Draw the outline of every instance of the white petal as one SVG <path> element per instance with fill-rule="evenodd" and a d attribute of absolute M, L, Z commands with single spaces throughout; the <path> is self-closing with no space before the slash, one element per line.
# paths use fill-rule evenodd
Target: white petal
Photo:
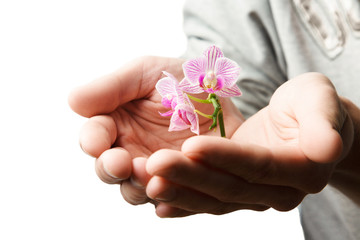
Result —
<path fill-rule="evenodd" d="M 160 79 L 157 83 L 155 87 L 161 96 L 164 97 L 168 94 L 176 94 L 176 84 L 178 84 L 177 81 L 169 77 L 165 77 L 165 78 Z"/>
<path fill-rule="evenodd" d="M 216 95 L 220 96 L 221 97 L 235 97 L 240 96 L 242 95 L 241 91 L 237 85 L 235 83 L 233 86 L 228 88 L 224 88 L 221 90 L 217 92 L 216 91 Z"/>
<path fill-rule="evenodd" d="M 188 93 L 197 94 L 204 92 L 204 89 L 201 87 L 200 87 L 198 83 L 196 84 L 192 84 L 189 80 L 185 78 L 179 84 L 179 88 L 183 91 Z"/>
<path fill-rule="evenodd" d="M 207 66 L 207 62 L 205 57 L 202 57 L 194 59 L 188 61 L 183 64 L 183 69 L 185 77 L 186 78 L 193 84 L 198 84 L 200 76 L 206 74 Z"/>
<path fill-rule="evenodd" d="M 220 58 L 224 57 L 223 53 L 222 53 L 221 49 L 213 45 L 214 46 L 211 46 L 207 49 L 205 50 L 204 55 L 206 56 L 207 62 L 207 69 L 212 70 L 214 70 L 215 64 L 218 58 Z"/>
<path fill-rule="evenodd" d="M 233 86 L 236 82 L 240 74 L 240 68 L 237 63 L 227 58 L 224 57 L 222 58 L 217 59 L 215 66 L 215 73 L 217 76 L 221 76 L 224 80 L 224 85 L 228 87 Z"/>
<path fill-rule="evenodd" d="M 178 104 L 176 108 L 174 113 L 171 118 L 170 121 L 169 131 L 178 131 L 190 128 L 190 130 L 196 134 L 199 134 L 199 120 L 197 115 L 194 111 L 194 108 L 186 104 Z M 179 111 L 183 111 L 183 117 L 187 116 L 186 117 L 187 124 L 179 115 Z M 186 114 L 184 114 L 185 111 Z"/>

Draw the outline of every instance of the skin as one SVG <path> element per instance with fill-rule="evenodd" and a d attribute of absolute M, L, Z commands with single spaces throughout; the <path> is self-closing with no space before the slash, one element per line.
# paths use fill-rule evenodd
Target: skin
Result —
<path fill-rule="evenodd" d="M 145 194 L 144 186 L 150 178 L 145 169 L 145 159 L 155 152 L 160 149 L 169 149 L 180 150 L 183 141 L 195 135 L 189 130 L 172 133 L 168 132 L 170 117 L 164 118 L 158 113 L 170 110 L 163 107 L 161 103 L 161 97 L 154 88 L 157 81 L 163 77 L 162 71 L 170 72 L 180 81 L 183 77 L 181 66 L 184 61 L 179 59 L 152 57 L 142 57 L 127 64 L 117 71 L 94 81 L 87 85 L 76 88 L 70 93 L 68 101 L 71 108 L 77 113 L 89 119 L 82 129 L 80 135 L 80 144 L 85 153 L 96 158 L 96 171 L 100 179 L 107 183 L 121 183 L 121 190 L 124 197 L 130 204 L 139 204 L 149 201 Z M 223 99 L 222 104 L 225 114 L 227 133 L 232 135 L 243 121 L 243 117 L 233 105 L 229 99 Z M 213 121 L 202 117 L 200 123 L 200 132 L 205 135 L 217 135 L 217 133 L 208 129 Z M 194 103 L 196 108 L 205 113 L 212 114 L 212 105 Z M 200 96 L 205 99 L 207 94 Z"/>
<path fill-rule="evenodd" d="M 244 122 L 241 115 L 228 99 L 222 99 L 225 123 L 228 139 L 220 138 L 217 132 L 207 131 L 210 121 L 201 117 L 200 128 L 201 136 L 195 136 L 189 131 L 171 133 L 167 132 L 169 121 L 156 113 L 165 111 L 159 103 L 161 99 L 154 89 L 157 80 L 161 78 L 161 71 L 171 72 L 181 80 L 181 60 L 152 57 L 144 57 L 130 63 L 114 73 L 87 85 L 76 89 L 70 94 L 69 103 L 73 110 L 79 114 L 89 118 L 80 135 L 80 143 L 84 151 L 96 158 L 96 170 L 100 178 L 107 183 L 121 183 L 121 193 L 130 204 L 155 203 L 157 215 L 161 217 L 180 217 L 200 213 L 223 214 L 241 209 L 265 210 L 271 207 L 281 211 L 286 211 L 295 208 L 307 194 L 321 191 L 326 184 L 331 183 L 360 205 L 358 190 L 360 165 L 359 160 L 359 122 L 360 110 L 348 100 L 339 97 L 330 81 L 324 75 L 317 73 L 309 73 L 298 76 L 284 84 L 274 93 L 269 105 Z M 196 106 L 200 111 L 212 113 L 209 106 L 203 104 Z"/>

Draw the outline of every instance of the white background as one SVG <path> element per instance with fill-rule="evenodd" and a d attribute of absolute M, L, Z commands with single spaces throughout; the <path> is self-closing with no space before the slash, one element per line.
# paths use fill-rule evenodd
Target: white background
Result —
<path fill-rule="evenodd" d="M 73 113 L 67 105 L 67 97 L 72 88 L 85 83 L 116 69 L 129 60 L 142 55 L 158 55 L 176 57 L 184 51 L 186 43 L 182 30 L 182 10 L 183 0 L 150 0 L 112 1 L 72 0 L 52 1 L 0 0 L 0 162 L 0 239 L 202 239 L 303 239 L 297 210 L 286 213 L 281 213 L 271 210 L 260 213 L 248 211 L 240 211 L 223 216 L 201 215 L 179 219 L 160 219 L 155 216 L 153 205 L 133 206 L 128 204 L 121 198 L 118 185 L 106 185 L 97 178 L 94 169 L 94 160 L 81 152 L 78 143 L 78 135 L 81 125 L 87 120 Z"/>

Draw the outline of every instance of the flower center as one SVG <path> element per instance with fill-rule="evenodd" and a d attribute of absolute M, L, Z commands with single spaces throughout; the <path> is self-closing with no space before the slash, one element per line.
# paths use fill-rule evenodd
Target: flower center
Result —
<path fill-rule="evenodd" d="M 213 93 L 222 89 L 223 85 L 223 81 L 221 77 L 217 77 L 216 74 L 212 71 L 208 71 L 204 77 L 204 75 L 200 76 L 199 83 L 200 81 L 200 85 L 206 92 Z"/>
<path fill-rule="evenodd" d="M 204 78 L 203 83 L 204 88 L 209 89 L 213 89 L 215 88 L 217 84 L 217 80 L 216 76 L 214 72 L 211 71 L 207 73 Z"/>

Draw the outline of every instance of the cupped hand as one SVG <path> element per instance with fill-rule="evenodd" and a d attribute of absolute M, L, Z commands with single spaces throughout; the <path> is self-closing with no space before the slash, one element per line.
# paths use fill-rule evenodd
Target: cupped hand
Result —
<path fill-rule="evenodd" d="M 161 97 L 155 89 L 155 85 L 160 78 L 164 77 L 163 71 L 172 73 L 179 81 L 183 79 L 182 66 L 183 60 L 157 57 L 142 57 L 131 62 L 117 71 L 101 78 L 87 85 L 75 89 L 69 96 L 69 104 L 75 112 L 89 119 L 82 129 L 80 135 L 80 145 L 85 152 L 96 158 L 96 171 L 99 177 L 106 183 L 122 183 L 122 194 L 127 201 L 133 204 L 140 204 L 148 201 L 144 187 L 150 177 L 146 172 L 145 168 L 146 158 L 156 151 L 162 148 L 179 150 L 183 142 L 194 134 L 188 130 L 177 132 L 169 132 L 169 117 L 163 117 L 158 113 L 169 111 L 161 105 Z M 230 137 L 242 122 L 242 117 L 238 110 L 233 106 L 230 100 L 223 100 L 225 122 L 227 127 L 227 133 Z M 200 134 L 210 135 L 219 134 L 208 130 L 211 124 L 209 119 L 201 118 L 200 123 Z M 195 104 L 196 108 L 211 115 L 211 106 Z"/>
<path fill-rule="evenodd" d="M 202 136 L 191 138 L 182 145 L 182 152 L 171 150 L 162 150 L 157 152 L 150 157 L 146 166 L 148 172 L 153 176 L 147 186 L 147 195 L 161 203 L 157 207 L 157 214 L 162 217 L 177 217 L 200 213 L 222 214 L 242 209 L 264 210 L 271 207 L 283 211 L 291 210 L 298 205 L 307 194 L 320 192 L 328 182 L 336 166 L 348 153 L 353 141 L 353 125 L 334 87 L 326 77 L 317 73 L 308 73 L 299 76 L 282 85 L 274 94 L 268 106 L 243 123 L 230 139 Z"/>

